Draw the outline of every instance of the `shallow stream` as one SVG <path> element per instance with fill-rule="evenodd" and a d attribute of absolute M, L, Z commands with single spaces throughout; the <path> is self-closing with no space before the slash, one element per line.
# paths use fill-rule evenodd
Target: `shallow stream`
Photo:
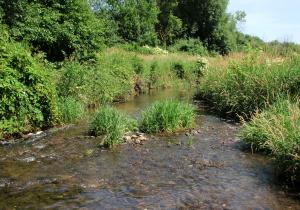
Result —
<path fill-rule="evenodd" d="M 266 157 L 244 151 L 236 136 L 239 127 L 208 114 L 200 108 L 197 123 L 200 133 L 190 138 L 183 133 L 170 136 L 148 136 L 149 140 L 142 145 L 134 145 L 124 144 L 111 151 L 100 149 L 96 147 L 99 140 L 86 136 L 87 123 L 83 122 L 67 129 L 25 142 L 12 145 L 0 146 L 0 209 L 242 209 L 300 209 L 300 203 L 299 196 L 287 194 L 277 185 L 273 175 L 272 163 Z M 157 94 L 141 96 L 130 102 L 116 105 L 115 107 L 137 118 L 144 108 L 156 100 L 170 98 L 188 100 L 188 93 L 177 91 L 167 90 Z"/>

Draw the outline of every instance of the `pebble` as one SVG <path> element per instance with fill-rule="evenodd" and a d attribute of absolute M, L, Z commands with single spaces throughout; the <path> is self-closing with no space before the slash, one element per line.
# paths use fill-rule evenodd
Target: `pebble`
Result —
<path fill-rule="evenodd" d="M 22 159 L 23 161 L 29 163 L 30 162 L 34 162 L 36 159 L 36 157 L 32 156 L 33 157 L 29 157 Z"/>
<path fill-rule="evenodd" d="M 35 145 L 34 148 L 38 149 L 42 149 L 46 147 L 46 145 L 42 144 L 40 145 Z"/>

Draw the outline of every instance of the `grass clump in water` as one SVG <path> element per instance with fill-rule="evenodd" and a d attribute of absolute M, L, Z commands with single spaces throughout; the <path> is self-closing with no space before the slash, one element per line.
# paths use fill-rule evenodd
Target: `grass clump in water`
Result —
<path fill-rule="evenodd" d="M 172 132 L 183 129 L 191 128 L 194 124 L 195 118 L 195 107 L 192 105 L 186 103 L 173 101 L 164 101 L 162 102 L 157 102 L 150 106 L 147 110 L 142 113 L 142 117 L 140 123 L 140 127 L 141 131 L 148 133 Z"/>
<path fill-rule="evenodd" d="M 71 97 L 66 97 L 68 98 L 60 98 L 58 104 L 58 108 L 59 112 L 60 120 L 62 123 L 69 123 L 74 122 L 82 117 L 84 112 L 84 106 L 77 100 Z"/>
<path fill-rule="evenodd" d="M 285 99 L 281 99 L 268 109 L 258 114 L 254 115 L 251 122 L 245 124 L 239 136 L 247 143 L 251 144 L 254 149 L 268 151 L 275 159 L 276 166 L 280 175 L 286 178 L 293 183 L 300 183 L 300 110 L 299 101 L 295 102 Z"/>
<path fill-rule="evenodd" d="M 99 136 L 104 135 L 104 138 L 102 144 L 101 142 L 101 146 L 111 148 L 116 145 L 121 143 L 122 142 L 122 138 L 125 133 L 125 132 L 133 130 L 137 127 L 136 125 L 136 121 L 128 118 L 117 110 L 111 107 L 104 107 L 97 112 L 95 116 L 92 120 L 89 131 L 91 135 L 95 136 Z"/>

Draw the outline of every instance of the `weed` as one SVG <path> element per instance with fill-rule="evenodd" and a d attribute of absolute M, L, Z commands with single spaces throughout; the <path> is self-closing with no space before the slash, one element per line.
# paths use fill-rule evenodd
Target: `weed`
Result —
<path fill-rule="evenodd" d="M 145 111 L 142 114 L 142 118 L 140 124 L 140 129 L 144 132 L 150 133 L 167 132 L 173 132 L 178 130 L 190 128 L 193 126 L 195 118 L 195 109 L 193 105 L 187 104 L 182 102 L 170 101 L 165 101 L 161 102 L 156 102 Z"/>
<path fill-rule="evenodd" d="M 105 107 L 100 109 L 92 120 L 89 131 L 90 134 L 96 136 L 104 135 L 103 146 L 110 148 L 122 142 L 122 138 L 125 133 L 125 132 L 133 130 L 137 127 L 136 121 L 128 118 L 124 115 L 114 108 L 109 107 Z"/>
<path fill-rule="evenodd" d="M 66 97 L 68 98 L 60 98 L 58 104 L 58 108 L 60 117 L 60 121 L 64 123 L 71 123 L 81 118 L 84 112 L 84 106 L 77 100 L 71 97 Z"/>

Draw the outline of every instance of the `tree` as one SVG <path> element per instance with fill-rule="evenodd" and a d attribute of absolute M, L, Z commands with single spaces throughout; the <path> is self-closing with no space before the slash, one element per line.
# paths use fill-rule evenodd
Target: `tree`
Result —
<path fill-rule="evenodd" d="M 193 37 L 200 38 L 207 46 L 210 50 L 214 50 L 224 54 L 228 53 L 231 47 L 232 37 L 230 37 L 232 31 L 229 31 L 232 29 L 229 24 L 229 18 L 226 12 L 228 0 L 180 0 L 178 6 L 176 14 L 178 17 L 182 19 L 185 28 L 185 32 L 184 32 L 187 37 Z"/>
<path fill-rule="evenodd" d="M 157 32 L 160 40 L 162 44 L 167 45 L 174 43 L 174 41 L 180 34 L 182 30 L 182 22 L 180 18 L 174 15 L 174 13 L 178 5 L 178 0 L 157 0 L 157 3 L 159 7 L 160 11 L 158 17 L 159 22 L 158 23 L 156 29 L 157 27 Z"/>
<path fill-rule="evenodd" d="M 0 7 L 3 12 L 3 22 L 8 25 L 10 34 L 13 38 L 19 41 L 27 41 L 37 50 L 44 52 L 49 60 L 54 61 L 60 61 L 70 56 L 74 56 L 82 58 L 95 51 L 101 49 L 103 42 L 103 25 L 102 21 L 96 18 L 89 5 L 86 0 L 67 0 L 63 1 L 57 0 L 51 0 L 47 1 L 43 0 L 16 0 L 12 1 L 0 0 Z"/>
<path fill-rule="evenodd" d="M 159 10 L 155 0 L 97 0 L 93 0 L 92 4 L 95 11 L 98 13 L 99 17 L 108 18 L 114 20 L 111 24 L 115 23 L 117 32 L 119 36 L 123 41 L 128 42 L 136 42 L 142 45 L 148 44 L 149 45 L 155 45 L 157 42 L 157 35 L 155 30 L 155 26 L 158 21 L 157 17 Z"/>

